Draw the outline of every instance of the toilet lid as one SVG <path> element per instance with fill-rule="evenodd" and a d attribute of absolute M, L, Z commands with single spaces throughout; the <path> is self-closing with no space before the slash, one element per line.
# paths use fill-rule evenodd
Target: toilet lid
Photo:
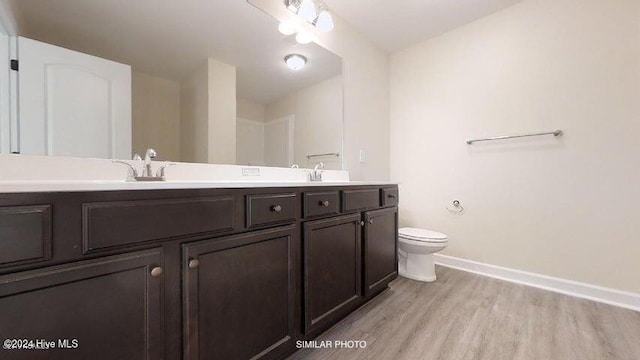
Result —
<path fill-rule="evenodd" d="M 447 242 L 447 235 L 434 231 L 423 229 L 417 228 L 405 227 L 399 229 L 399 235 L 404 238 L 416 241 L 433 242 Z"/>

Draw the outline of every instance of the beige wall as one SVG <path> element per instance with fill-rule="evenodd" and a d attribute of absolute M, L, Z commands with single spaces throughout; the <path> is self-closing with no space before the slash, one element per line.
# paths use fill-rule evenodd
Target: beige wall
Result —
<path fill-rule="evenodd" d="M 344 170 L 350 170 L 351 180 L 387 180 L 389 176 L 389 55 L 374 45 L 355 30 L 336 14 L 332 14 L 335 22 L 334 30 L 327 33 L 318 32 L 311 25 L 306 28 L 316 36 L 316 42 L 343 58 L 344 94 L 344 143 L 343 152 Z M 282 20 L 296 19 L 282 4 L 282 0 L 251 0 L 251 2 L 276 18 Z M 359 149 L 367 150 L 367 161 L 363 164 L 359 163 Z"/>
<path fill-rule="evenodd" d="M 208 162 L 218 164 L 236 164 L 236 120 L 237 116 L 236 105 L 236 67 L 209 58 L 208 62 L 209 76 L 209 117 Z"/>
<path fill-rule="evenodd" d="M 448 233 L 450 241 L 446 254 L 482 262 L 640 293 L 640 222 L 637 214 L 640 201 L 640 175 L 638 137 L 640 131 L 640 2 L 633 0 L 525 0 L 520 4 L 431 40 L 394 54 L 391 59 L 391 178 L 401 183 L 401 223 Z M 567 134 L 559 139 L 545 137 L 469 145 L 464 140 L 480 137 L 554 130 L 562 128 Z M 454 199 L 460 199 L 467 212 L 461 216 L 449 214 L 444 207 Z"/>
<path fill-rule="evenodd" d="M 264 104 L 254 102 L 241 98 L 237 98 L 237 117 L 249 120 L 261 122 L 265 122 L 265 114 L 266 108 Z"/>
<path fill-rule="evenodd" d="M 181 135 L 180 140 L 181 160 L 185 162 L 213 163 L 218 164 L 236 164 L 236 84 L 235 67 L 208 58 L 189 76 L 181 81 Z"/>
<path fill-rule="evenodd" d="M 180 161 L 180 83 L 158 77 L 132 71 L 132 150 L 142 156 L 148 147 L 156 150 L 159 160 L 165 160 Z"/>
<path fill-rule="evenodd" d="M 208 163 L 208 113 L 209 109 L 208 104 L 208 61 L 200 65 L 191 75 L 181 81 L 181 114 L 180 139 L 181 161 L 186 162 Z"/>
<path fill-rule="evenodd" d="M 324 161 L 326 169 L 341 169 L 340 159 L 335 157 L 325 157 L 321 159 L 308 160 L 306 155 L 338 152 L 342 151 L 342 118 L 343 108 L 336 105 L 342 103 L 343 97 L 343 81 L 342 76 L 337 76 L 293 93 L 277 101 L 266 106 L 266 121 L 270 121 L 285 117 L 289 115 L 294 115 L 294 163 L 302 167 L 313 167 L 320 160 Z"/>

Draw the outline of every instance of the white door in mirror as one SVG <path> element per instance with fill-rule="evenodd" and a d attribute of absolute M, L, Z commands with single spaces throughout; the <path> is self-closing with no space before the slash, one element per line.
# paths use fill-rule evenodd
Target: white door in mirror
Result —
<path fill-rule="evenodd" d="M 20 138 L 19 149 L 22 154 L 128 159 L 131 155 L 131 68 L 127 65 L 25 38 L 20 37 L 18 41 L 19 57 L 19 93 L 18 97 Z"/>

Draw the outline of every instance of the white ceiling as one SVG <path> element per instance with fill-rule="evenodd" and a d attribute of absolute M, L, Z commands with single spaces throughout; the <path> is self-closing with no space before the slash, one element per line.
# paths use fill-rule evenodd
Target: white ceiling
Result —
<path fill-rule="evenodd" d="M 30 0 L 10 0 L 19 12 L 16 16 L 20 35 L 109 59 L 132 65 L 134 70 L 178 81 L 186 76 L 209 57 L 237 66 L 238 96 L 264 104 L 274 101 L 285 95 L 341 73 L 342 69 L 341 58 L 315 44 L 297 45 L 292 37 L 285 37 L 278 32 L 278 21 L 243 0 Z M 283 59 L 289 53 L 300 53 L 310 60 L 304 69 L 294 72 L 287 68 Z"/>
<path fill-rule="evenodd" d="M 522 0 L 323 0 L 325 4 L 348 22 L 355 28 L 379 46 L 388 51 L 393 52 L 407 47 L 461 26 L 496 12 L 521 1 Z"/>

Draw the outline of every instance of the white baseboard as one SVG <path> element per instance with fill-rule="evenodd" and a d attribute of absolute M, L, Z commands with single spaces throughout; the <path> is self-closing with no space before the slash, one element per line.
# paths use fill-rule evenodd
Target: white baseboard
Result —
<path fill-rule="evenodd" d="M 481 275 L 524 285 L 543 289 L 572 296 L 586 299 L 632 310 L 640 311 L 640 294 L 612 289 L 589 284 L 554 277 L 497 266 L 473 261 L 434 253 L 435 263 L 439 265 Z"/>

